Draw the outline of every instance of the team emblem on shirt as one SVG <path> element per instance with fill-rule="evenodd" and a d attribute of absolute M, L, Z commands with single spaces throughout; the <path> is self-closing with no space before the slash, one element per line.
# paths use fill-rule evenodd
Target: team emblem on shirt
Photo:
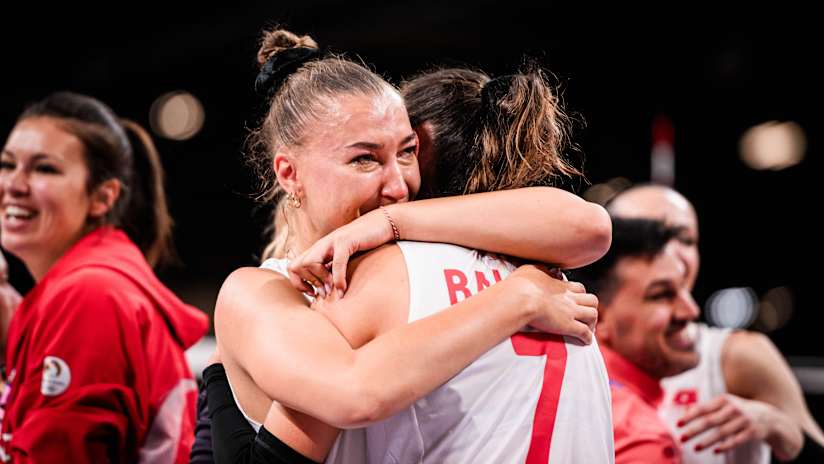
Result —
<path fill-rule="evenodd" d="M 698 401 L 698 395 L 696 389 L 684 389 L 679 391 L 674 395 L 673 399 L 673 403 L 677 405 L 685 406 L 693 404 Z"/>
<path fill-rule="evenodd" d="M 41 388 L 41 393 L 45 396 L 56 396 L 64 392 L 70 384 L 71 380 L 71 372 L 67 363 L 59 357 L 51 356 L 46 356 L 44 360 Z"/>

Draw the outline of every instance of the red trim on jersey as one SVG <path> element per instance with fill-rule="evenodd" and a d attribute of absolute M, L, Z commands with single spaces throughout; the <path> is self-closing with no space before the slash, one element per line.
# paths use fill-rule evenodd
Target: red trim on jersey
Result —
<path fill-rule="evenodd" d="M 546 464 L 549 459 L 550 448 L 567 359 L 567 352 L 564 337 L 543 333 L 518 333 L 511 337 L 513 348 L 518 355 L 525 356 L 546 356 L 543 385 L 536 408 L 530 445 L 525 464 Z"/>

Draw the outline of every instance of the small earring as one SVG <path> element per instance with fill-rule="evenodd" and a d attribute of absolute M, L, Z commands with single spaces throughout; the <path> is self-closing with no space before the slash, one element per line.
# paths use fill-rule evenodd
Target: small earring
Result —
<path fill-rule="evenodd" d="M 301 202 L 300 198 L 295 195 L 294 193 L 290 192 L 287 195 L 287 199 L 289 203 L 290 206 L 296 209 L 300 208 L 301 206 Z"/>

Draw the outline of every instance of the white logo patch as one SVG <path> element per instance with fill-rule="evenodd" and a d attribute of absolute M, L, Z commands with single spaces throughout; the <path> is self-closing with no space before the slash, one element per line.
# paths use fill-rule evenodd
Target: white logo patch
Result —
<path fill-rule="evenodd" d="M 41 393 L 45 396 L 55 396 L 64 392 L 70 384 L 71 380 L 71 372 L 67 363 L 60 358 L 52 356 L 46 356 L 44 360 L 43 371 L 41 386 Z"/>

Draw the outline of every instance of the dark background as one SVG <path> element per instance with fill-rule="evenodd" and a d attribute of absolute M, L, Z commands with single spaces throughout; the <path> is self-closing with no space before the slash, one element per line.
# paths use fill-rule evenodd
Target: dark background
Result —
<path fill-rule="evenodd" d="M 356 54 L 394 82 L 436 64 L 477 66 L 493 75 L 512 72 L 527 53 L 555 73 L 569 111 L 586 121 L 574 134 L 583 151 L 588 179 L 595 184 L 621 175 L 636 183 L 650 180 L 651 124 L 656 115 L 667 114 L 675 126 L 676 187 L 695 203 L 701 224 L 702 268 L 695 294 L 700 304 L 718 288 L 749 286 L 759 295 L 776 286 L 789 286 L 795 297 L 795 313 L 787 325 L 768 334 L 787 356 L 822 356 L 819 307 L 814 291 L 819 279 L 817 230 L 821 137 L 821 73 L 816 32 L 801 23 L 813 13 L 784 4 L 771 6 L 761 24 L 749 20 L 732 5 L 723 14 L 734 19 L 719 20 L 718 6 L 692 4 L 634 8 L 632 21 L 596 5 L 518 2 L 459 2 L 385 3 L 371 7 L 323 1 L 304 1 L 300 5 L 272 2 L 232 7 L 115 4 L 91 9 L 19 5 L 3 12 L 0 40 L 2 54 L 0 127 L 5 138 L 24 105 L 55 90 L 68 89 L 90 94 L 110 104 L 120 114 L 148 126 L 149 106 L 160 94 L 179 89 L 193 93 L 205 105 L 205 125 L 200 133 L 184 143 L 156 138 L 168 175 L 167 184 L 181 265 L 161 272 L 161 277 L 186 300 L 210 313 L 222 279 L 236 267 L 253 264 L 263 242 L 260 233 L 267 214 L 250 200 L 255 180 L 241 164 L 243 140 L 261 105 L 253 91 L 258 33 L 263 26 L 280 23 L 297 32 L 311 34 L 320 44 Z M 750 170 L 738 157 L 738 140 L 747 127 L 770 120 L 795 120 L 807 134 L 806 158 L 801 164 L 779 172 Z M 812 411 L 824 420 L 824 400 L 810 396 Z M 25 287 L 19 262 L 12 265 L 14 282 Z"/>

